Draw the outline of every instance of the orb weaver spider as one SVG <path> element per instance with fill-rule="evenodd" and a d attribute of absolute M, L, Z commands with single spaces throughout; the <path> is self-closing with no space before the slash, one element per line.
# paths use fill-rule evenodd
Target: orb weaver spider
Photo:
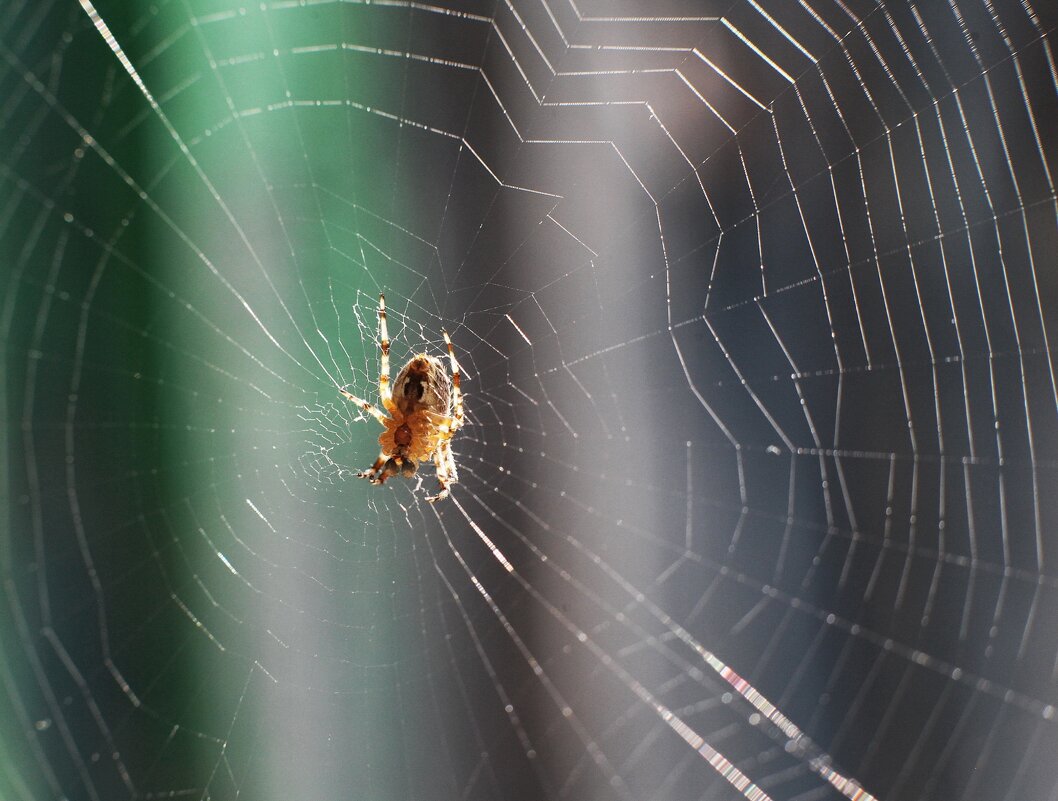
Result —
<path fill-rule="evenodd" d="M 431 503 L 447 498 L 458 476 L 450 444 L 453 435 L 464 423 L 464 412 L 459 368 L 449 334 L 442 331 L 447 348 L 451 375 L 450 380 L 440 359 L 425 353 L 416 354 L 403 366 L 390 388 L 389 339 L 384 295 L 380 294 L 378 311 L 381 366 L 378 382 L 380 400 L 385 412 L 373 404 L 350 393 L 344 388 L 339 389 L 340 394 L 376 419 L 386 430 L 378 437 L 382 450 L 371 467 L 357 473 L 358 477 L 367 478 L 371 484 L 380 485 L 399 472 L 405 479 L 414 476 L 420 463 L 428 459 L 433 460 L 440 489 L 438 493 L 425 499 Z"/>

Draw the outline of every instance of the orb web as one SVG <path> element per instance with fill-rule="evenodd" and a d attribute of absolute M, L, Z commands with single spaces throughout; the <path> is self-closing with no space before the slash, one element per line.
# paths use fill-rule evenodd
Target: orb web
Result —
<path fill-rule="evenodd" d="M 1057 581 L 1053 565 L 1058 402 L 1053 361 L 1056 226 L 1054 13 L 1045 3 L 986 0 L 927 2 L 412 2 L 116 3 L 15 3 L 0 16 L 1 213 L 5 519 L 2 535 L 2 794 L 17 798 L 495 798 L 1004 799 L 1054 797 Z M 386 293 L 393 371 L 421 351 L 443 357 L 449 330 L 463 371 L 467 423 L 452 442 L 460 478 L 450 499 L 432 506 L 433 471 L 372 488 L 356 476 L 376 458 L 379 425 L 337 392 L 378 399 L 377 295 Z"/>

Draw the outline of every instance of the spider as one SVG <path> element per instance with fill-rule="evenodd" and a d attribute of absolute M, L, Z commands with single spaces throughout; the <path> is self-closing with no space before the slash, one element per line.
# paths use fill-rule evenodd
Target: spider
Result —
<path fill-rule="evenodd" d="M 442 331 L 447 348 L 451 375 L 450 380 L 441 360 L 426 353 L 415 354 L 401 369 L 390 388 L 389 339 L 384 295 L 380 293 L 378 310 L 381 366 L 378 384 L 381 403 L 385 411 L 341 388 L 340 394 L 377 419 L 386 429 L 379 437 L 381 453 L 371 467 L 356 474 L 379 486 L 399 472 L 405 478 L 413 477 L 421 461 L 433 458 L 440 487 L 438 494 L 425 498 L 430 503 L 446 498 L 458 478 L 450 443 L 455 432 L 463 425 L 464 416 L 459 367 L 448 332 Z"/>

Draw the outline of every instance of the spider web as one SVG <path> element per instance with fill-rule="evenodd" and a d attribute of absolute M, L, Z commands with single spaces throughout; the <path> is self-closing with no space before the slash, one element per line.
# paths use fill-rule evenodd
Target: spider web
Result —
<path fill-rule="evenodd" d="M 266 0 L 262 3 L 17 0 L 0 9 L 0 212 L 5 514 L 0 543 L 4 595 L 0 620 L 0 796 L 20 799 L 303 798 L 404 799 L 1057 799 L 1058 575 L 1054 569 L 1058 394 L 1050 345 L 1055 330 L 1058 114 L 1053 5 L 1035 0 L 713 2 Z M 355 477 L 377 454 L 378 424 L 341 400 L 338 387 L 377 399 L 377 296 L 387 293 L 394 372 L 415 352 L 444 353 L 441 329 L 450 331 L 464 372 L 467 423 L 453 442 L 460 480 L 449 500 L 430 506 L 433 472 L 373 488 Z"/>

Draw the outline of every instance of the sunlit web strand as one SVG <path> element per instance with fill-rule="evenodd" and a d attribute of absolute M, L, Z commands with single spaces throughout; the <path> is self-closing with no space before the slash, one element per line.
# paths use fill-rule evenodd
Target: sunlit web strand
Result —
<path fill-rule="evenodd" d="M 589 557 L 594 563 L 672 633 L 696 652 L 710 668 L 774 725 L 787 740 L 787 751 L 804 756 L 815 754 L 807 760 L 809 768 L 853 801 L 878 801 L 854 779 L 844 775 L 832 767 L 832 760 L 795 724 L 751 684 L 711 652 L 596 553 L 588 549 L 572 535 L 562 534 L 515 498 L 506 497 L 544 529 L 562 538 Z M 558 608 L 544 597 L 504 558 L 497 556 L 492 545 L 495 556 L 526 592 L 538 600 L 560 624 L 569 631 L 671 728 L 706 759 L 712 767 L 748 798 L 754 800 L 768 798 L 758 787 L 706 742 L 704 738 L 662 703 Z M 583 593 L 580 583 L 563 570 L 536 545 L 508 525 L 504 524 L 542 562 Z M 476 494 L 474 499 L 495 519 L 502 521 Z M 483 592 L 480 582 L 472 576 L 475 585 Z M 462 506 L 459 510 L 470 520 Z M 594 603 L 602 605 L 598 598 L 593 598 Z"/>
<path fill-rule="evenodd" d="M 164 126 L 236 231 L 247 250 L 257 265 L 280 305 L 299 334 L 303 343 L 317 363 L 334 384 L 338 384 L 302 333 L 289 309 L 286 305 L 245 232 L 226 203 L 144 82 L 115 37 L 90 0 L 78 1 L 98 32 L 132 79 Z M 195 246 L 196 251 L 215 275 L 237 299 L 272 343 L 295 364 L 304 369 L 304 365 L 278 341 L 247 301 Z M 164 213 L 163 217 L 188 244 L 192 244 L 189 239 Z M 152 204 L 152 208 L 161 215 L 161 210 Z"/>
<path fill-rule="evenodd" d="M 443 520 L 439 518 L 446 543 L 471 583 L 490 609 L 537 679 L 547 692 L 567 723 L 592 757 L 595 763 L 606 776 L 611 786 L 625 797 L 631 799 L 626 785 L 606 755 L 599 747 L 565 698 L 561 691 L 535 656 L 522 637 L 477 576 L 470 567 L 444 527 Z M 525 582 L 514 570 L 510 572 L 524 586 Z"/>
<path fill-rule="evenodd" d="M 277 204 L 274 189 L 267 177 L 240 117 L 237 113 L 231 94 L 200 26 L 193 25 L 199 44 L 210 65 L 211 71 L 220 86 L 229 110 L 254 164 L 260 180 L 265 187 L 274 214 L 293 263 L 297 269 L 297 280 L 315 333 L 324 343 L 337 377 L 344 383 L 340 367 L 334 356 L 329 339 L 321 328 L 301 276 L 301 267 L 297 250 L 291 240 L 287 224 Z M 308 173 L 315 185 L 315 179 L 300 126 L 295 115 L 295 124 L 298 135 L 300 151 Z M 300 330 L 295 326 L 304 343 L 322 368 L 322 363 Z M 314 193 L 316 212 L 320 219 L 324 217 L 318 194 Z M 286 76 L 281 67 L 282 61 L 277 59 L 285 88 L 289 92 Z M 184 6 L 190 16 L 192 11 L 185 1 Z"/>

